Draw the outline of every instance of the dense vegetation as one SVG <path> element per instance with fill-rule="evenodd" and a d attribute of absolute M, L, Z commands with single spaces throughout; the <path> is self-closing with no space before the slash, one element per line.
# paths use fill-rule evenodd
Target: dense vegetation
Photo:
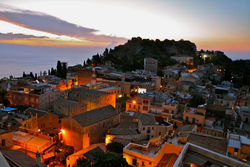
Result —
<path fill-rule="evenodd" d="M 117 142 L 111 142 L 113 143 L 109 143 L 107 146 L 107 150 L 111 152 L 118 153 L 123 153 L 123 147 L 125 147 L 121 144 Z"/>
<path fill-rule="evenodd" d="M 106 49 L 102 55 L 97 54 L 92 57 L 92 60 L 87 60 L 87 64 L 93 63 L 96 64 L 101 64 L 107 61 L 111 61 L 113 66 L 119 70 L 124 71 L 131 71 L 137 69 L 143 69 L 144 58 L 149 57 L 157 59 L 158 63 L 159 69 L 161 69 L 167 65 L 171 65 L 176 64 L 175 60 L 171 59 L 171 56 L 180 55 L 196 56 L 196 48 L 195 44 L 189 41 L 181 40 L 180 41 L 168 40 L 161 41 L 157 39 L 157 40 L 142 39 L 139 37 L 136 38 L 133 38 L 123 45 L 120 45 L 111 50 Z"/>
<path fill-rule="evenodd" d="M 48 74 L 49 75 L 54 75 L 60 78 L 65 79 L 68 71 L 67 64 L 68 63 L 62 62 L 58 60 L 57 62 L 57 66 L 55 70 L 52 66 L 52 68 L 47 71 L 49 72 L 44 71 L 42 72 L 41 70 L 40 75 L 44 75 L 44 76 Z M 24 71 L 23 73 L 23 76 L 21 77 L 27 78 L 25 77 L 29 77 L 34 80 L 38 79 L 38 76 L 36 72 L 34 76 L 33 72 L 31 72 L 28 74 L 27 75 Z"/>
<path fill-rule="evenodd" d="M 199 106 L 200 105 L 205 104 L 205 99 L 201 96 L 203 95 L 198 94 L 194 94 L 192 97 L 192 98 L 189 102 L 189 106 L 191 107 L 195 107 L 195 108 Z"/>
<path fill-rule="evenodd" d="M 80 167 L 124 167 L 128 166 L 127 162 L 126 161 L 122 156 L 122 155 L 115 154 L 107 152 L 108 153 L 100 152 L 95 152 L 94 155 L 94 162 L 90 162 L 90 161 L 84 158 L 81 158 L 77 160 L 77 166 Z"/>

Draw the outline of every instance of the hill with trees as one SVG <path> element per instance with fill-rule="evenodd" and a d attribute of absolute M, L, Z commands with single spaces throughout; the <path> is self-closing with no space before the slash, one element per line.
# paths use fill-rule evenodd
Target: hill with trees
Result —
<path fill-rule="evenodd" d="M 97 54 L 92 56 L 92 59 L 88 59 L 86 62 L 84 61 L 84 66 L 94 64 L 96 65 L 105 64 L 105 62 L 110 61 L 113 67 L 124 72 L 139 69 L 143 69 L 144 62 L 144 58 L 148 57 L 158 59 L 158 74 L 161 74 L 161 70 L 166 66 L 173 65 L 177 63 L 175 60 L 171 59 L 171 56 L 178 56 L 182 55 L 194 57 L 194 66 L 196 67 L 203 64 L 212 64 L 218 66 L 222 69 L 223 73 L 223 79 L 228 81 L 232 81 L 236 87 L 240 87 L 244 85 L 250 86 L 250 60 L 237 60 L 233 61 L 224 54 L 226 53 L 219 51 L 206 51 L 202 50 L 198 52 L 199 54 L 197 55 L 196 45 L 190 41 L 184 40 L 175 41 L 166 39 L 162 41 L 157 39 L 156 40 L 144 39 L 137 37 L 133 38 L 123 45 L 116 46 L 115 48 L 110 50 L 106 48 L 102 54 Z M 205 54 L 213 55 L 206 59 L 202 59 L 201 54 Z"/>
<path fill-rule="evenodd" d="M 171 59 L 171 56 L 179 55 L 196 56 L 196 46 L 193 42 L 183 40 L 177 41 L 165 39 L 166 40 L 161 41 L 157 39 L 155 40 L 144 39 L 137 37 L 138 38 L 133 38 L 123 45 L 120 45 L 111 50 L 106 49 L 102 55 L 97 54 L 92 57 L 92 60 L 87 60 L 87 64 L 93 63 L 96 64 L 102 64 L 107 61 L 111 61 L 113 66 L 119 70 L 124 71 L 129 71 L 137 69 L 143 69 L 144 58 L 149 57 L 157 59 L 159 68 L 160 69 L 168 65 L 172 65 L 177 64 L 175 60 Z"/>

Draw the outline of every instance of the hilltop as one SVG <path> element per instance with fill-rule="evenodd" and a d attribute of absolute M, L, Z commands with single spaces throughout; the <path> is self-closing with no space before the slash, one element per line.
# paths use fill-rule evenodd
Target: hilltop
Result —
<path fill-rule="evenodd" d="M 182 55 L 188 56 L 192 56 L 192 57 L 196 55 L 196 45 L 190 41 L 182 40 L 177 41 L 165 39 L 166 40 L 161 41 L 157 39 L 156 40 L 144 39 L 137 37 L 138 38 L 133 38 L 123 45 L 116 46 L 115 48 L 110 50 L 106 49 L 103 54 L 103 56 L 97 55 L 93 55 L 92 62 L 96 64 L 101 64 L 106 61 L 111 61 L 114 67 L 119 70 L 125 71 L 129 71 L 137 69 L 143 69 L 143 62 L 144 58 L 149 57 L 157 59 L 159 63 L 159 69 L 167 65 L 171 65 L 176 64 L 175 60 L 171 59 L 171 56 Z"/>
<path fill-rule="evenodd" d="M 93 55 L 91 61 L 89 58 L 83 65 L 90 65 L 93 63 L 97 65 L 104 64 L 106 62 L 110 62 L 112 66 L 118 70 L 125 72 L 134 70 L 139 69 L 143 69 L 144 62 L 144 58 L 149 57 L 154 58 L 158 60 L 158 75 L 161 76 L 161 72 L 164 67 L 173 65 L 178 63 L 173 59 L 170 58 L 173 56 L 187 56 L 194 57 L 194 67 L 204 64 L 211 64 L 219 66 L 223 72 L 223 79 L 228 81 L 232 81 L 236 87 L 240 87 L 243 85 L 250 85 L 250 60 L 237 60 L 233 61 L 222 52 L 220 51 L 206 51 L 202 50 L 197 52 L 195 43 L 193 43 L 187 40 L 178 40 L 180 41 L 170 40 L 166 39 L 162 41 L 158 40 L 143 39 L 139 37 L 130 39 L 125 44 L 117 46 L 113 49 L 107 49 L 101 54 Z M 202 58 L 205 53 L 208 57 L 206 59 Z"/>

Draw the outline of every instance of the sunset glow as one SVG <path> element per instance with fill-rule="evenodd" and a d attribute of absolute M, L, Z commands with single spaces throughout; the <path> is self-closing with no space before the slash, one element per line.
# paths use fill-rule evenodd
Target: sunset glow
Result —
<path fill-rule="evenodd" d="M 73 47 L 108 46 L 115 42 L 117 44 L 124 44 L 130 37 L 140 36 L 144 38 L 159 39 L 187 39 L 195 42 L 198 48 L 211 49 L 218 49 L 230 51 L 250 51 L 250 23 L 246 20 L 250 14 L 243 2 L 227 1 L 223 0 L 219 2 L 214 1 L 202 3 L 196 0 L 192 0 L 189 4 L 180 0 L 175 2 L 169 0 L 156 2 L 151 0 L 143 1 L 139 0 L 135 1 L 117 1 L 109 0 L 106 2 L 96 0 L 90 1 L 60 1 L 60 4 L 56 1 L 43 1 L 37 2 L 28 0 L 24 1 L 14 1 L 3 1 L 0 5 L 0 33 L 19 33 L 38 36 L 44 36 L 47 38 L 13 39 L 13 41 L 1 39 L 1 43 L 25 45 L 38 46 Z M 215 12 L 201 11 L 206 8 L 212 8 L 216 6 Z M 236 13 L 231 9 L 236 8 L 241 12 Z M 140 5 L 140 9 L 136 7 Z"/>
<path fill-rule="evenodd" d="M 0 43 L 11 44 L 25 45 L 34 46 L 43 46 L 60 47 L 98 47 L 96 46 L 100 47 L 100 46 L 104 47 L 108 45 L 110 43 L 100 42 L 95 42 L 82 40 L 82 41 L 63 40 L 58 39 L 42 38 L 29 38 L 25 39 L 18 39 L 4 40 L 0 40 Z"/>

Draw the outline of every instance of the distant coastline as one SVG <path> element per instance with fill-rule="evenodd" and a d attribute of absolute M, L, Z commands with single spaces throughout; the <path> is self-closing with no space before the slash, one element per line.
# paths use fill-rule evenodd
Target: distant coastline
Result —
<path fill-rule="evenodd" d="M 244 60 L 249 59 L 250 61 L 250 51 L 224 51 L 227 56 L 233 60 L 244 59 Z"/>
<path fill-rule="evenodd" d="M 96 53 L 102 53 L 104 50 L 104 48 L 64 48 L 42 47 L 29 47 L 21 45 L 0 44 L 0 78 L 12 76 L 17 77 L 21 76 L 24 71 L 27 73 L 31 72 L 39 74 L 41 70 L 42 71 L 50 69 L 52 67 L 56 67 L 57 60 L 61 61 L 66 62 L 70 65 L 83 64 L 83 61 L 86 60 Z M 226 55 L 233 60 L 240 59 L 250 59 L 250 51 L 225 51 Z"/>
<path fill-rule="evenodd" d="M 37 47 L 39 46 L 32 47 L 28 46 L 20 45 L 0 44 L 0 78 L 7 77 L 11 75 L 17 77 L 22 76 L 23 72 L 30 73 L 28 72 L 38 73 L 38 74 L 42 71 L 50 69 L 51 67 L 55 67 L 58 60 L 63 62 L 67 62 L 69 66 L 70 65 L 83 64 L 84 60 L 91 58 L 94 54 L 103 52 L 105 48 L 65 48 L 43 47 Z"/>

